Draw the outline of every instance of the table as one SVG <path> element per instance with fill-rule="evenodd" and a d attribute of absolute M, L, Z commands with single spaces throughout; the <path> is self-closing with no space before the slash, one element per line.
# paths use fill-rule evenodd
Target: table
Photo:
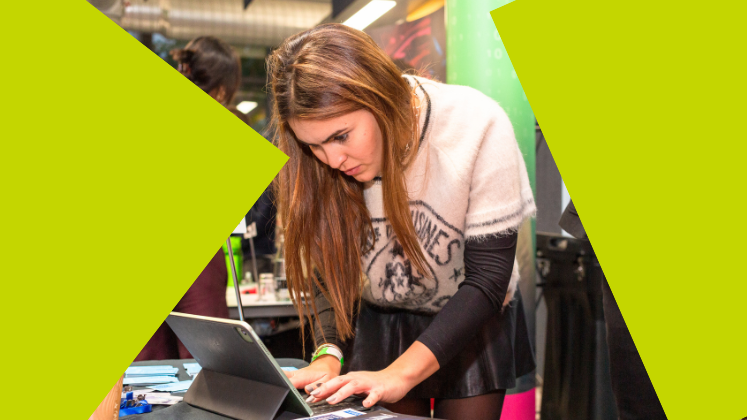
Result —
<path fill-rule="evenodd" d="M 290 317 L 297 317 L 297 313 L 291 301 L 278 301 L 258 302 L 256 294 L 242 294 L 241 300 L 245 318 L 267 318 Z M 235 288 L 227 288 L 226 297 L 229 313 L 229 317 L 233 319 L 239 319 Z M 245 286 L 239 286 L 242 292 L 251 287 Z"/>
<path fill-rule="evenodd" d="M 144 420 L 223 420 L 230 418 L 191 406 L 183 402 L 170 406 L 153 406 L 153 412 L 137 415 L 122 417 L 123 419 Z M 177 378 L 181 381 L 191 379 L 182 365 L 185 363 L 194 363 L 195 359 L 174 359 L 167 360 L 135 362 L 131 365 L 136 366 L 170 365 L 178 368 Z M 276 359 L 280 366 L 302 368 L 309 365 L 307 362 L 297 359 Z M 179 396 L 184 396 L 185 393 L 172 393 L 172 395 Z M 134 387 L 141 389 L 144 387 Z"/>

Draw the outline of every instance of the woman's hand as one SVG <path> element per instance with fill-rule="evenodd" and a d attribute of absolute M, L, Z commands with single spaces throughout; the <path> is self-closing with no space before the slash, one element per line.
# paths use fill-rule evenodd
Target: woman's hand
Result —
<path fill-rule="evenodd" d="M 325 398 L 330 404 L 336 404 L 354 394 L 368 395 L 363 402 L 364 407 L 370 407 L 381 401 L 392 403 L 399 401 L 414 387 L 439 369 L 438 361 L 430 350 L 422 343 L 415 341 L 412 346 L 387 368 L 377 372 L 352 372 L 342 376 L 337 376 L 330 378 L 320 386 L 316 386 L 310 395 L 314 398 L 308 402 L 316 402 Z"/>
<path fill-rule="evenodd" d="M 299 389 L 303 388 L 308 393 L 309 393 L 331 379 L 338 377 L 340 373 L 341 367 L 340 361 L 332 355 L 322 355 L 307 367 L 296 371 L 284 371 L 295 388 Z"/>
<path fill-rule="evenodd" d="M 396 402 L 403 398 L 416 384 L 408 381 L 399 373 L 388 368 L 377 372 L 353 372 L 333 378 L 315 389 L 310 395 L 314 398 L 309 402 L 316 402 L 325 398 L 329 404 L 336 404 L 354 394 L 368 395 L 362 404 L 366 407 L 370 407 L 379 402 Z"/>

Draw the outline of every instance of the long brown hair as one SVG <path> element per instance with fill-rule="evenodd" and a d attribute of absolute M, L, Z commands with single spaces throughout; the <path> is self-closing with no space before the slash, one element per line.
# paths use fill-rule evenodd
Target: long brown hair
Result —
<path fill-rule="evenodd" d="M 374 239 L 371 219 L 363 197 L 363 184 L 320 162 L 309 149 L 298 142 L 288 124 L 289 119 L 329 119 L 362 109 L 370 111 L 376 119 L 382 134 L 383 155 L 381 172 L 385 214 L 406 255 L 421 273 L 427 273 L 427 264 L 417 239 L 411 217 L 403 171 L 413 159 L 418 148 L 417 115 L 413 106 L 413 89 L 389 57 L 363 32 L 338 24 L 325 24 L 292 36 L 268 57 L 268 72 L 274 101 L 272 127 L 276 146 L 290 157 L 275 183 L 279 215 L 285 231 L 285 258 L 289 290 L 301 317 L 318 313 L 313 299 L 315 287 L 319 289 L 334 308 L 337 334 L 343 341 L 353 336 L 352 319 L 360 295 L 362 280 L 361 256 L 372 249 Z"/>

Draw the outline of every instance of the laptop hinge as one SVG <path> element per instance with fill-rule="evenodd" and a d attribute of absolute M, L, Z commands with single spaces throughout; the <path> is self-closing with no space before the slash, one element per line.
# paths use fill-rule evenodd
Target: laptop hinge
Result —
<path fill-rule="evenodd" d="M 275 418 L 289 390 L 281 387 L 234 376 L 228 375 L 203 368 L 194 380 L 184 397 L 184 402 L 197 407 L 232 418 L 242 420 L 271 420 Z"/>

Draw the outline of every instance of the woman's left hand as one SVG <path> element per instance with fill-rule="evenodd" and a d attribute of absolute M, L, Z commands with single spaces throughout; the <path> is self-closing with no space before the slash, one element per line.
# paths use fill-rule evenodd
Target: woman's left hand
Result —
<path fill-rule="evenodd" d="M 381 371 L 374 372 L 362 371 L 349 373 L 330 380 L 312 392 L 311 396 L 315 397 L 314 402 L 324 399 L 331 404 L 336 404 L 355 394 L 367 395 L 362 405 L 369 408 L 379 402 L 388 402 L 393 403 L 398 401 L 404 397 L 410 389 L 414 387 L 417 383 L 408 383 L 401 373 L 394 370 L 390 367 Z"/>

